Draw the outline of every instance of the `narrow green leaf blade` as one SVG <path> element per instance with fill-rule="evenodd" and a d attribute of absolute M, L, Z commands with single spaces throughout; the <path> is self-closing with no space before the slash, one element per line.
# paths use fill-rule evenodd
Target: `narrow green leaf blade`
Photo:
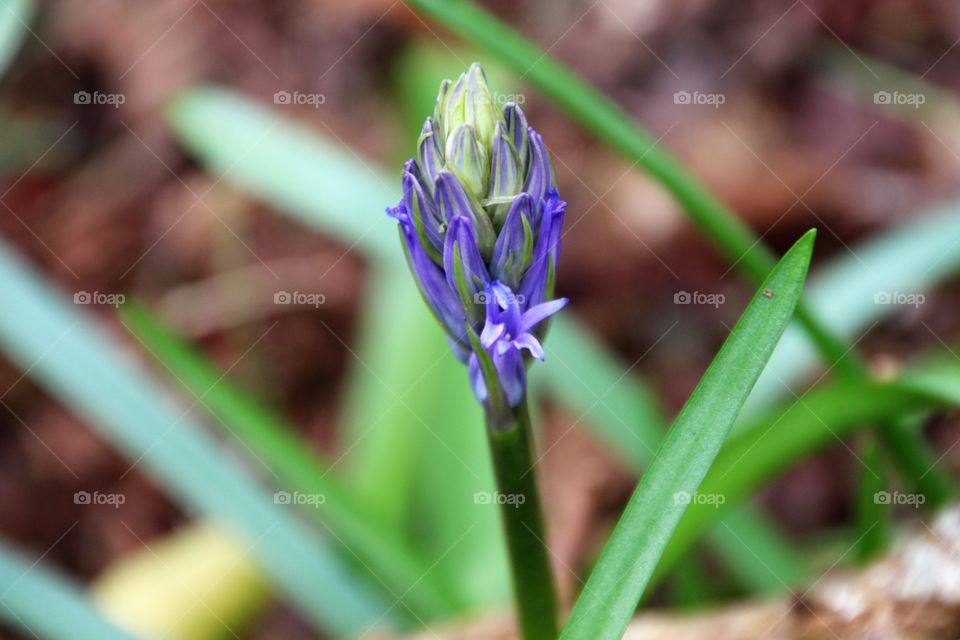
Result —
<path fill-rule="evenodd" d="M 932 407 L 960 405 L 960 364 L 952 355 L 913 367 L 896 381 L 884 382 L 843 380 L 817 388 L 753 420 L 726 443 L 700 487 L 701 492 L 724 495 L 726 501 L 721 505 L 689 505 L 662 558 L 658 572 L 661 576 L 690 549 L 693 543 L 724 515 L 725 510 L 741 503 L 772 477 L 809 455 L 843 438 L 856 430 L 884 418 L 900 421 L 903 417 Z"/>
<path fill-rule="evenodd" d="M 566 640 L 613 640 L 621 637 L 685 508 L 683 497 L 694 495 L 718 453 L 729 430 L 789 321 L 799 300 L 811 257 L 815 233 L 811 230 L 791 248 L 765 280 L 674 422 L 655 459 L 644 474 L 621 519 L 610 538 L 561 635 Z"/>
<path fill-rule="evenodd" d="M 402 261 L 402 252 L 395 227 L 386 220 L 385 207 L 397 203 L 400 196 L 399 175 L 391 176 L 360 157 L 348 147 L 311 134 L 278 114 L 226 90 L 208 87 L 192 89 L 181 94 L 168 107 L 168 118 L 175 131 L 203 163 L 223 178 L 268 201 L 306 225 L 330 234 L 351 248 L 359 249 L 371 258 L 390 257 Z"/>
<path fill-rule="evenodd" d="M 267 465 L 277 476 L 282 487 L 289 492 L 323 496 L 323 503 L 306 506 L 306 511 L 334 533 L 335 539 L 343 545 L 348 559 L 357 558 L 376 586 L 386 583 L 388 593 L 401 594 L 404 608 L 409 608 L 416 617 L 435 620 L 453 612 L 453 606 L 449 595 L 441 591 L 427 574 L 430 564 L 416 555 L 392 529 L 384 529 L 381 522 L 365 509 L 365 505 L 332 473 L 333 469 L 313 453 L 310 444 L 297 434 L 293 426 L 264 405 L 252 394 L 235 386 L 215 367 L 198 352 L 168 329 L 144 307 L 128 303 L 121 309 L 121 317 L 125 325 L 140 341 L 145 348 L 165 369 L 201 406 L 217 418 L 214 423 L 243 445 L 239 451 L 250 453 L 251 463 Z"/>
<path fill-rule="evenodd" d="M 274 503 L 273 497 L 209 437 L 188 413 L 169 401 L 167 389 L 157 384 L 137 363 L 124 354 L 128 349 L 87 314 L 81 313 L 4 243 L 0 243 L 0 295 L 11 311 L 0 315 L 0 350 L 99 433 L 139 469 L 148 474 L 189 512 L 208 515 L 225 523 L 250 542 L 252 551 L 275 582 L 283 589 L 307 620 L 318 628 L 343 633 L 355 632 L 381 619 L 387 607 L 364 588 L 320 537 L 298 520 L 289 509 Z"/>
<path fill-rule="evenodd" d="M 81 587 L 72 580 L 45 565 L 39 560 L 34 562 L 0 540 L 0 620 L 32 637 L 41 637 L 45 640 L 136 640 L 133 635 L 119 628 L 105 618 Z"/>
<path fill-rule="evenodd" d="M 845 253 L 819 267 L 811 275 L 803 298 L 808 307 L 831 331 L 845 339 L 854 339 L 862 331 L 912 302 L 920 304 L 932 288 L 960 270 L 960 245 L 955 241 L 960 235 L 960 201 L 955 200 L 926 211 L 912 213 L 901 223 L 853 246 L 850 253 Z M 744 415 L 757 415 L 758 411 L 806 380 L 819 365 L 816 349 L 800 326 L 793 324 L 783 336 L 744 410 Z"/>

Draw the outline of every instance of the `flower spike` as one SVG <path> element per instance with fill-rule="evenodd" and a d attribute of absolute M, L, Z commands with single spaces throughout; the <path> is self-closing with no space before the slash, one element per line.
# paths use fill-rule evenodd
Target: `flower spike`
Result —
<path fill-rule="evenodd" d="M 553 299 L 565 203 L 559 198 L 547 149 L 540 135 L 530 126 L 522 109 L 514 102 L 498 109 L 481 67 L 476 63 L 455 81 L 442 82 L 432 117 L 426 118 L 417 143 L 416 156 L 405 164 L 403 175 L 403 199 L 387 212 L 398 221 L 406 257 L 423 296 L 444 327 L 455 354 L 466 363 L 476 397 L 490 413 L 507 411 L 522 404 L 526 391 L 526 366 L 531 360 L 544 358 L 542 322 L 566 305 L 566 299 Z"/>

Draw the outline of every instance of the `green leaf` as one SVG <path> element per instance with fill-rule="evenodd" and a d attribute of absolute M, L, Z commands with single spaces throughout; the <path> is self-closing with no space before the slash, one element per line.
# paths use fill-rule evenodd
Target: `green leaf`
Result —
<path fill-rule="evenodd" d="M 809 309 L 833 332 L 847 340 L 852 340 L 873 324 L 903 308 L 904 304 L 895 304 L 894 294 L 902 294 L 901 301 L 920 300 L 916 295 L 926 295 L 934 286 L 960 271 L 960 246 L 955 242 L 960 235 L 960 201 L 954 201 L 930 210 L 911 214 L 901 223 L 851 247 L 850 251 L 821 266 L 811 274 L 804 296 Z M 788 328 L 744 409 L 744 416 L 753 415 L 807 380 L 819 365 L 816 350 L 800 327 L 795 325 Z M 890 296 L 890 304 L 885 302 L 885 294 Z"/>
<path fill-rule="evenodd" d="M 28 25 L 36 9 L 32 0 L 4 0 L 0 5 L 0 77 L 4 74 L 19 48 L 22 41 L 28 31 Z"/>
<path fill-rule="evenodd" d="M 135 636 L 119 628 L 105 618 L 86 594 L 83 588 L 70 579 L 42 563 L 42 558 L 32 561 L 0 541 L 0 620 L 4 620 L 10 628 L 18 629 L 32 637 L 41 637 L 45 640 L 135 640 Z"/>
<path fill-rule="evenodd" d="M 586 424 L 628 468 L 640 473 L 653 459 L 667 429 L 668 424 L 650 388 L 634 375 L 627 375 L 628 365 L 612 354 L 570 315 L 561 315 L 553 319 L 549 338 L 544 344 L 549 360 L 549 366 L 535 368 L 536 377 L 546 383 L 554 395 L 576 411 L 577 421 Z M 724 563 L 744 585 L 756 592 L 775 592 L 799 581 L 808 573 L 803 557 L 777 530 L 758 513 L 744 507 L 729 513 L 708 535 L 708 542 L 720 555 Z"/>
<path fill-rule="evenodd" d="M 385 207 L 399 201 L 400 172 L 390 175 L 376 168 L 343 144 L 333 143 L 315 135 L 306 135 L 302 128 L 274 113 L 228 91 L 214 88 L 190 89 L 170 103 L 168 117 L 176 132 L 205 165 L 225 179 L 264 199 L 303 223 L 333 236 L 352 249 L 359 249 L 371 258 L 382 258 L 394 265 L 402 263 L 402 252 L 394 224 L 386 224 Z"/>
<path fill-rule="evenodd" d="M 330 467 L 311 451 L 312 446 L 296 433 L 295 428 L 265 406 L 250 392 L 236 387 L 198 352 L 182 341 L 144 308 L 134 303 L 122 307 L 121 318 L 126 326 L 172 378 L 191 394 L 189 400 L 194 401 L 218 419 L 214 423 L 243 446 L 239 450 L 249 452 L 251 463 L 265 465 L 274 473 L 283 489 L 307 495 L 323 496 L 323 504 L 307 505 L 306 511 L 332 531 L 347 559 L 358 559 L 358 568 L 370 576 L 375 586 L 387 585 L 388 594 L 403 594 L 402 601 L 419 618 L 436 619 L 452 613 L 453 605 L 449 594 L 439 589 L 434 581 L 425 576 L 431 564 L 416 555 L 398 535 L 365 509 L 366 505 L 341 483 Z"/>
<path fill-rule="evenodd" d="M 298 520 L 288 508 L 275 503 L 271 495 L 210 438 L 189 414 L 170 402 L 168 391 L 156 382 L 129 356 L 127 347 L 85 313 L 54 288 L 4 244 L 0 243 L 0 295 L 11 311 L 0 315 L 0 350 L 123 454 L 134 467 L 148 475 L 188 512 L 214 517 L 244 537 L 269 576 L 289 597 L 303 615 L 317 627 L 340 633 L 354 632 L 378 621 L 387 608 L 359 582 L 322 539 Z"/>
<path fill-rule="evenodd" d="M 741 503 L 766 482 L 799 461 L 828 445 L 842 442 L 842 438 L 858 428 L 887 417 L 895 421 L 931 406 L 944 405 L 960 406 L 960 367 L 955 359 L 938 358 L 906 373 L 895 382 L 883 382 L 844 380 L 809 391 L 800 397 L 753 420 L 726 443 L 700 487 L 703 493 L 724 495 L 723 505 L 692 505 L 687 509 L 662 558 L 658 572 L 661 576 L 688 552 L 694 542 L 712 527 L 725 510 Z"/>
<path fill-rule="evenodd" d="M 804 235 L 783 258 L 763 283 L 675 420 L 656 457 L 644 474 L 577 602 L 561 636 L 565 639 L 613 640 L 621 637 L 686 506 L 684 498 L 699 495 L 715 499 L 710 494 L 697 494 L 698 487 L 712 464 L 742 406 L 790 319 L 799 300 L 811 257 L 815 233 L 811 231 Z"/>
<path fill-rule="evenodd" d="M 876 442 L 870 441 L 860 448 L 860 464 L 858 468 L 859 476 L 857 484 L 855 542 L 857 559 L 861 562 L 866 562 L 878 556 L 886 547 L 892 537 L 892 512 L 889 504 L 877 499 L 878 495 L 886 489 L 888 485 L 880 448 Z"/>

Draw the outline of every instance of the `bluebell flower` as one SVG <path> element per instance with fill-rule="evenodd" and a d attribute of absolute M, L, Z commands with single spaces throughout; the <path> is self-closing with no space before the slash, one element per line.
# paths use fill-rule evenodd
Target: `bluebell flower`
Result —
<path fill-rule="evenodd" d="M 481 67 L 476 63 L 455 82 L 443 81 L 432 117 L 427 117 L 418 139 L 416 156 L 405 163 L 402 177 L 403 197 L 388 213 L 398 221 L 402 243 L 411 270 L 425 300 L 443 326 L 456 355 L 467 364 L 475 395 L 489 410 L 496 404 L 514 408 L 523 402 L 526 386 L 526 365 L 533 359 L 543 360 L 543 321 L 566 304 L 566 299 L 553 299 L 565 204 L 558 194 L 548 152 L 539 134 L 529 126 L 521 108 L 512 102 L 499 109 L 490 93 Z"/>

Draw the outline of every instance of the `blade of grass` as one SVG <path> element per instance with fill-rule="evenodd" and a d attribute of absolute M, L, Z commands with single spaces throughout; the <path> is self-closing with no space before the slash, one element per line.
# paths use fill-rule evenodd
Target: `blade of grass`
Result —
<path fill-rule="evenodd" d="M 627 467 L 640 473 L 651 463 L 669 426 L 649 387 L 640 383 L 636 376 L 623 374 L 627 367 L 620 359 L 606 352 L 605 348 L 570 316 L 561 316 L 554 319 L 549 340 L 544 343 L 553 366 L 536 369 L 538 377 L 545 382 L 556 397 L 576 409 L 578 422 L 585 421 Z M 708 541 L 735 576 L 753 592 L 778 591 L 801 580 L 808 572 L 804 559 L 776 528 L 757 513 L 745 507 L 730 512 L 708 535 Z"/>
<path fill-rule="evenodd" d="M 11 628 L 18 629 L 25 634 L 47 640 L 68 640 L 87 639 L 108 640 L 135 640 L 135 636 L 114 625 L 104 617 L 82 587 L 66 576 L 42 563 L 42 556 L 34 562 L 0 540 L 0 620 L 4 620 Z"/>
<path fill-rule="evenodd" d="M 749 505 L 745 504 L 730 509 L 705 535 L 712 549 L 719 553 L 719 558 L 740 584 L 757 593 L 774 593 L 783 591 L 801 583 L 813 573 L 813 566 L 798 548 L 790 542 L 778 528 Z"/>
<path fill-rule="evenodd" d="M 686 506 L 681 496 L 694 496 L 718 453 L 741 408 L 793 314 L 800 297 L 812 254 L 815 231 L 804 235 L 786 254 L 762 284 L 672 425 L 656 457 L 644 474 L 584 588 L 561 635 L 566 640 L 613 640 L 621 637 Z"/>
<path fill-rule="evenodd" d="M 96 638 L 100 640 L 136 640 L 135 636 L 121 629 L 106 619 L 80 585 L 43 563 L 43 556 L 33 561 L 0 539 L 0 620 L 5 621 L 10 628 L 19 630 L 28 635 L 46 640 L 76 640 L 80 638 Z"/>
<path fill-rule="evenodd" d="M 921 364 L 893 382 L 878 382 L 843 380 L 809 391 L 802 396 L 753 420 L 727 442 L 700 487 L 701 492 L 725 496 L 722 505 L 691 505 L 684 514 L 661 560 L 656 577 L 661 578 L 728 509 L 740 504 L 772 477 L 825 446 L 836 443 L 859 427 L 885 417 L 897 420 L 932 406 L 960 406 L 960 361 L 952 358 Z"/>
<path fill-rule="evenodd" d="M 401 270 L 375 267 L 365 297 L 354 361 L 348 377 L 342 423 L 343 447 L 348 453 L 351 481 L 357 496 L 374 510 L 384 526 L 402 530 L 410 510 L 411 490 L 424 439 L 430 437 L 425 428 L 423 413 L 430 411 L 431 397 L 437 392 L 425 382 L 435 382 L 435 368 L 447 349 L 443 333 L 431 316 L 410 278 Z"/>
<path fill-rule="evenodd" d="M 366 506 L 331 473 L 333 469 L 312 452 L 312 447 L 297 434 L 295 428 L 265 406 L 249 391 L 239 389 L 197 351 L 177 336 L 143 306 L 134 303 L 122 306 L 121 317 L 124 324 L 175 381 L 200 403 L 201 407 L 217 418 L 215 423 L 275 473 L 283 488 L 290 492 L 323 496 L 323 503 L 307 506 L 307 512 L 332 531 L 335 539 L 344 545 L 347 559 L 356 557 L 378 587 L 382 581 L 392 594 L 403 594 L 402 601 L 420 619 L 436 619 L 450 614 L 454 608 L 449 595 L 438 589 L 435 582 L 425 577 L 429 564 L 413 552 L 392 529 L 383 527 L 382 522 L 366 511 Z"/>
<path fill-rule="evenodd" d="M 0 347 L 7 357 L 79 416 L 128 459 L 132 466 L 153 478 L 187 511 L 216 517 L 244 537 L 268 574 L 314 627 L 341 633 L 355 632 L 381 619 L 384 605 L 359 583 L 323 540 L 280 505 L 213 441 L 186 412 L 168 402 L 168 392 L 126 355 L 127 349 L 88 314 L 81 312 L 4 244 L 0 242 L 0 295 L 12 312 L 0 314 Z"/>
<path fill-rule="evenodd" d="M 28 25 L 36 9 L 32 0 L 4 0 L 0 5 L 0 76 L 3 76 L 14 57 L 28 29 Z"/>
<path fill-rule="evenodd" d="M 836 334 L 847 340 L 853 340 L 866 329 L 904 306 L 896 303 L 895 293 L 922 295 L 960 270 L 960 248 L 955 241 L 960 235 L 960 199 L 905 216 L 905 221 L 852 246 L 851 252 L 820 266 L 811 275 L 804 297 L 812 312 Z M 744 409 L 744 416 L 754 416 L 793 388 L 802 384 L 817 368 L 818 360 L 815 348 L 799 326 L 791 326 L 785 334 Z"/>
<path fill-rule="evenodd" d="M 383 188 L 383 174 L 348 150 L 335 147 L 304 128 L 278 121 L 277 116 L 237 95 L 220 89 L 200 88 L 183 93 L 170 107 L 169 119 L 180 139 L 212 169 L 228 172 L 225 178 L 269 200 L 278 210 L 359 250 L 383 267 L 375 267 L 375 273 L 394 272 L 400 254 L 395 237 L 383 238 L 382 204 L 369 195 Z M 559 400 L 566 403 L 634 469 L 641 470 L 657 448 L 667 425 L 655 404 L 653 393 L 634 375 L 622 373 L 629 369 L 572 317 L 557 317 L 546 345 L 557 366 L 538 369 Z M 399 428 L 383 441 L 359 442 L 355 466 L 376 479 L 384 477 L 387 485 L 400 484 L 401 467 L 410 463 L 410 456 L 397 454 L 418 439 Z M 365 367 L 358 367 L 351 379 L 347 420 L 351 443 L 396 402 L 396 397 L 378 394 L 371 399 L 359 393 L 367 384 L 382 388 Z M 740 576 L 758 576 L 753 587 L 764 590 L 802 574 L 799 554 L 753 558 L 738 552 L 726 558 Z M 408 355 L 410 347 L 399 342 L 388 326 L 374 318 L 367 321 L 359 351 L 374 371 L 394 371 L 394 366 L 379 360 Z M 421 300 L 408 297 L 396 300 L 392 280 L 374 280 L 370 294 L 391 312 L 396 307 L 402 323 L 410 306 L 422 310 Z M 768 525 L 761 530 L 741 531 L 733 521 L 729 523 L 735 535 L 747 539 L 764 538 L 768 542 L 757 549 L 778 549 L 785 553 L 789 546 L 784 540 L 773 540 L 774 530 Z M 322 183 L 291 179 L 283 160 L 300 167 L 322 167 Z M 788 569 L 771 579 L 768 572 L 754 571 L 757 564 Z M 383 489 L 384 481 L 368 482 L 385 493 L 376 499 L 381 505 L 389 500 L 390 487 Z M 376 459 L 388 463 L 379 471 Z M 347 206 L 353 192 L 361 194 Z M 466 584 L 471 584 L 480 574 L 474 573 Z M 480 470 L 479 462 L 468 465 Z M 498 566 L 491 561 L 486 569 Z"/>
<path fill-rule="evenodd" d="M 857 485 L 855 551 L 858 561 L 864 563 L 878 556 L 888 545 L 892 537 L 892 514 L 889 504 L 877 498 L 888 486 L 880 448 L 876 442 L 870 441 L 860 448 L 859 480 Z"/>

